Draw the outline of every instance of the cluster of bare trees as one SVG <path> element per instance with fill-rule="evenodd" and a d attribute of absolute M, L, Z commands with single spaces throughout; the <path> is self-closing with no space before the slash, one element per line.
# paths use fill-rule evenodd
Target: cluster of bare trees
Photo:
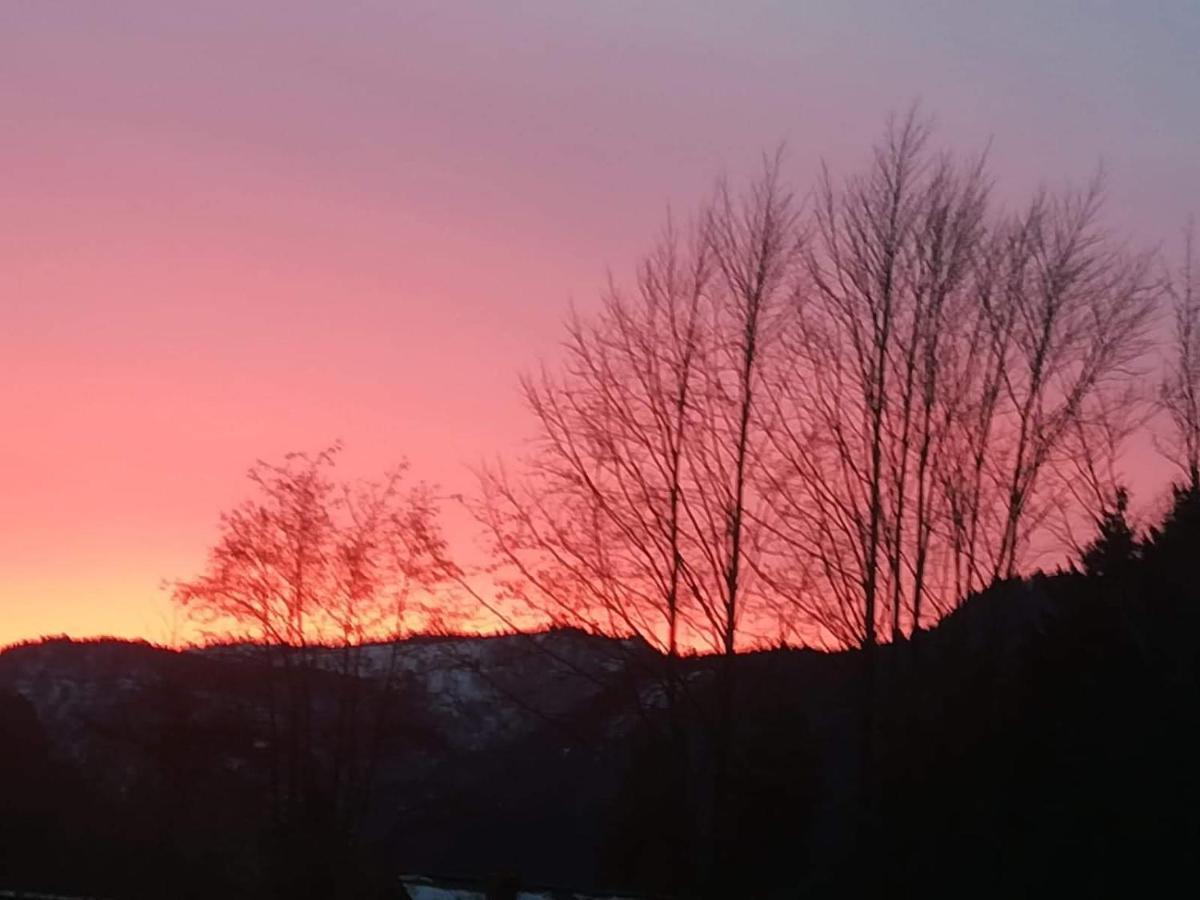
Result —
<path fill-rule="evenodd" d="M 405 465 L 394 468 L 377 481 L 340 482 L 332 475 L 340 449 L 337 445 L 313 455 L 291 452 L 280 465 L 259 461 L 248 474 L 256 495 L 222 516 L 219 542 L 210 550 L 207 569 L 199 578 L 175 584 L 175 599 L 223 639 L 243 640 L 303 652 L 333 644 L 352 647 L 405 633 L 428 614 L 423 591 L 437 581 L 446 546 L 439 529 L 435 499 L 426 486 L 404 487 Z"/>
<path fill-rule="evenodd" d="M 1141 383 L 1163 281 L 1150 254 L 1132 252 L 1103 228 L 1100 179 L 1079 189 L 1041 190 L 1014 208 L 997 202 L 984 157 L 964 158 L 932 148 L 929 127 L 914 114 L 891 121 L 864 170 L 842 179 L 826 171 L 804 201 L 785 182 L 777 156 L 742 194 L 721 183 L 689 227 L 669 226 L 627 290 L 612 284 L 595 313 L 571 316 L 562 364 L 522 381 L 536 428 L 532 450 L 516 469 L 499 466 L 483 471 L 479 515 L 507 593 L 553 622 L 641 638 L 664 653 L 667 722 L 695 698 L 675 679 L 673 661 L 687 649 L 721 655 L 700 716 L 710 724 L 712 770 L 701 776 L 699 841 L 715 873 L 722 872 L 738 707 L 733 657 L 739 648 L 783 641 L 865 648 L 906 641 L 973 593 L 1026 571 L 1044 550 L 1077 551 L 1080 524 L 1090 532 L 1127 503 L 1118 463 L 1123 443 L 1153 409 Z M 1176 285 L 1177 361 L 1161 392 L 1185 469 L 1196 484 L 1200 443 L 1200 342 L 1189 258 Z M 876 673 L 871 652 L 862 655 L 861 791 L 869 809 Z"/>
<path fill-rule="evenodd" d="M 279 843 L 281 877 L 297 881 L 327 879 L 325 896 L 355 895 L 344 877 L 349 867 L 339 854 L 353 854 L 368 809 L 383 745 L 399 727 L 397 640 L 437 624 L 438 591 L 446 576 L 444 540 L 438 527 L 435 500 L 425 486 L 406 487 L 402 465 L 376 481 L 344 482 L 333 477 L 338 447 L 315 454 L 290 453 L 282 464 L 257 463 L 249 473 L 256 495 L 221 517 L 220 536 L 200 577 L 174 584 L 174 599 L 213 635 L 244 655 L 261 687 L 269 813 L 273 836 Z M 311 862 L 336 860 L 317 873 L 302 862 L 311 847 Z"/>
<path fill-rule="evenodd" d="M 867 174 L 835 186 L 826 176 L 817 192 L 814 232 L 807 259 L 809 287 L 794 317 L 777 409 L 791 424 L 779 449 L 785 463 L 779 492 L 788 499 L 787 542 L 801 563 L 817 568 L 821 587 L 799 597 L 802 614 L 844 645 L 871 644 L 881 638 L 902 639 L 972 591 L 1017 573 L 1031 545 L 1067 499 L 1060 488 L 1077 483 L 1077 463 L 1090 472 L 1102 506 L 1116 487 L 1098 472 L 1102 441 L 1134 413 L 1127 390 L 1132 369 L 1143 353 L 1156 293 L 1149 257 L 1128 254 L 1099 227 L 1099 185 L 1055 195 L 1040 191 L 1018 214 L 993 214 L 982 161 L 961 162 L 926 152 L 927 133 L 912 117 L 891 127 Z"/>
<path fill-rule="evenodd" d="M 1132 253 L 1103 230 L 1099 180 L 1080 190 L 1040 191 L 1015 212 L 998 207 L 983 158 L 965 160 L 931 149 L 928 127 L 913 115 L 892 121 L 864 171 L 840 181 L 826 171 L 806 204 L 785 185 L 776 159 L 741 196 L 721 184 L 690 229 L 669 228 L 627 292 L 613 285 L 595 314 L 571 318 L 563 365 L 522 382 L 537 425 L 537 442 L 523 469 L 485 471 L 481 516 L 510 589 L 554 620 L 642 636 L 669 655 L 684 647 L 727 653 L 766 638 L 860 647 L 908 637 L 971 592 L 1018 573 L 1072 515 L 1096 516 L 1116 500 L 1118 447 L 1143 406 L 1133 392 L 1161 285 L 1148 254 Z M 1180 366 L 1163 392 L 1187 430 L 1194 302 L 1185 288 L 1180 304 Z"/>
<path fill-rule="evenodd" d="M 1167 280 L 1156 274 L 1152 255 L 1130 251 L 1102 227 L 1100 181 L 1057 192 L 1040 190 L 1022 206 L 1004 209 L 995 199 L 985 160 L 936 151 L 926 124 L 911 114 L 891 121 L 863 171 L 838 179 L 827 170 L 803 199 L 786 183 L 776 156 L 744 192 L 721 183 L 691 223 L 669 223 L 628 288 L 611 284 L 598 309 L 569 320 L 562 361 L 521 381 L 537 427 L 532 452 L 515 466 L 486 468 L 476 510 L 491 543 L 494 573 L 505 589 L 550 622 L 640 636 L 670 659 L 687 649 L 730 655 L 748 645 L 794 640 L 859 647 L 908 637 L 973 592 L 1018 573 L 1078 519 L 1096 521 L 1118 497 L 1120 446 L 1153 405 L 1139 386 L 1157 299 L 1166 290 L 1175 300 L 1174 340 L 1158 400 L 1169 426 L 1161 447 L 1196 486 L 1200 470 L 1200 305 L 1195 292 L 1189 231 L 1183 265 Z M 446 559 L 429 495 L 399 494 L 397 473 L 368 489 L 337 487 L 324 475 L 331 453 L 252 473 L 268 504 L 231 513 L 205 577 L 179 586 L 177 600 L 226 626 L 248 627 L 262 640 L 289 648 L 386 634 L 413 579 L 463 574 Z"/>
<path fill-rule="evenodd" d="M 723 186 L 697 225 L 681 230 L 671 225 L 639 267 L 635 287 L 626 293 L 613 285 L 595 316 L 570 318 L 563 367 L 523 379 L 524 395 L 539 424 L 535 449 L 516 476 L 501 466 L 484 471 L 479 511 L 508 588 L 556 622 L 639 635 L 670 657 L 687 647 L 732 654 L 764 597 L 763 562 L 770 539 L 766 526 L 771 506 L 761 473 L 767 448 L 766 423 L 761 414 L 771 347 L 791 298 L 800 249 L 797 206 L 780 182 L 778 166 L 773 162 L 746 198 L 735 198 Z"/>
<path fill-rule="evenodd" d="M 1124 440 L 1156 410 L 1167 420 L 1160 447 L 1200 492 L 1200 299 L 1195 292 L 1190 229 L 1182 266 L 1163 279 L 1151 254 L 1132 252 L 1103 229 L 1101 182 L 1057 192 L 1042 190 L 1014 209 L 997 203 L 984 157 L 965 158 L 933 149 L 928 127 L 913 114 L 891 121 L 863 171 L 842 179 L 826 170 L 804 200 L 787 185 L 777 156 L 742 193 L 721 182 L 692 222 L 669 223 L 628 288 L 612 283 L 596 311 L 570 317 L 561 361 L 521 381 L 537 429 L 530 453 L 515 465 L 485 468 L 475 510 L 490 543 L 492 573 L 503 594 L 545 622 L 640 638 L 659 651 L 673 754 L 687 753 L 677 713 L 689 688 L 676 663 L 685 651 L 716 653 L 710 819 L 704 839 L 719 856 L 736 703 L 734 654 L 747 646 L 799 641 L 846 648 L 905 641 L 972 593 L 1024 572 L 1046 548 L 1072 549 L 1074 526 L 1124 514 L 1127 499 L 1118 465 Z M 252 469 L 259 496 L 226 516 L 204 575 L 176 585 L 175 599 L 225 636 L 248 638 L 267 661 L 274 811 L 281 825 L 311 815 L 310 798 L 320 794 L 347 836 L 364 804 L 394 668 L 366 647 L 428 624 L 446 584 L 456 585 L 511 622 L 448 558 L 429 491 L 403 489 L 400 470 L 373 484 L 343 485 L 331 479 L 331 451 Z M 1156 405 L 1141 387 L 1158 298 L 1166 292 L 1174 301 L 1174 332 Z M 339 685 L 332 714 L 318 715 L 317 680 Z M 869 664 L 864 709 L 871 706 Z"/>

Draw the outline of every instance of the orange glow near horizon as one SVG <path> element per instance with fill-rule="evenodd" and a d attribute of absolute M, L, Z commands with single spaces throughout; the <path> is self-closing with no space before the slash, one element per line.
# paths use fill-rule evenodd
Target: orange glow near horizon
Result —
<path fill-rule="evenodd" d="M 6 126 L 0 156 L 0 645 L 43 635 L 112 635 L 168 642 L 180 631 L 161 583 L 197 574 L 217 533 L 218 515 L 250 493 L 243 474 L 255 460 L 345 442 L 342 476 L 370 475 L 408 457 L 414 477 L 453 493 L 472 491 L 471 465 L 518 449 L 529 427 L 516 390 L 517 373 L 554 356 L 570 301 L 585 309 L 604 287 L 606 265 L 621 279 L 660 228 L 668 204 L 684 216 L 723 170 L 738 178 L 754 169 L 762 148 L 788 141 L 788 169 L 806 186 L 821 159 L 862 160 L 885 114 L 920 96 L 953 146 L 991 148 L 998 180 L 1017 187 L 1087 175 L 1102 157 L 1112 188 L 1111 219 L 1145 245 L 1168 245 L 1200 198 L 1200 124 L 1193 113 L 1194 48 L 1167 22 L 1128 12 L 1117 22 L 1073 20 L 1069 34 L 1041 4 L 982 23 L 980 11 L 821 10 L 755 3 L 702 10 L 681 0 L 621 16 L 604 3 L 571 9 L 542 0 L 521 7 L 422 0 L 411 4 L 167 3 L 122 0 L 109 4 L 8 3 L 0 12 L 0 104 Z M 460 559 L 475 555 L 472 523 L 448 508 L 445 531 Z M 1132 462 L 1144 483 L 1162 483 L 1161 466 L 1147 453 Z M 845 62 L 846 34 L 863 33 L 865 61 Z M 1136 71 L 1117 35 L 1139 33 Z"/>
<path fill-rule="evenodd" d="M 143 640 L 166 647 L 179 648 L 239 638 L 217 626 L 211 629 L 189 618 L 186 612 L 169 601 L 169 591 L 161 586 L 149 587 L 134 577 L 126 587 L 117 582 L 108 593 L 98 593 L 81 584 L 65 583 L 64 602 L 55 605 L 56 616 L 43 614 L 35 620 L 36 628 L 23 628 L 20 620 L 5 620 L 6 630 L 0 632 L 0 648 L 39 638 L 68 637 L 74 639 L 111 638 L 122 640 Z M 511 630 L 512 619 L 502 618 L 474 604 L 463 604 L 461 593 L 451 587 L 421 599 L 434 607 L 433 597 L 445 597 L 447 609 L 457 611 L 436 622 L 423 612 L 406 616 L 402 635 L 438 634 L 442 633 L 486 635 Z M 44 584 L 60 591 L 65 582 L 60 576 L 47 576 Z M 45 589 L 37 582 L 17 587 L 32 593 Z M 151 597 L 151 601 L 139 607 L 127 599 L 139 596 Z"/>

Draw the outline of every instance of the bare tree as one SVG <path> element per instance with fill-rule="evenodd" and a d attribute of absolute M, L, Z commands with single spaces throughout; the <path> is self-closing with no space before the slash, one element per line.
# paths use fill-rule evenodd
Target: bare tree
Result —
<path fill-rule="evenodd" d="M 1050 469 L 1051 483 L 1049 490 L 1055 514 L 1049 530 L 1074 557 L 1081 557 L 1094 534 L 1117 515 L 1122 522 L 1127 516 L 1128 494 L 1125 475 L 1121 467 L 1125 446 L 1138 429 L 1145 425 L 1153 410 L 1137 380 L 1132 378 L 1127 383 L 1089 397 L 1073 420 L 1054 464 Z"/>
<path fill-rule="evenodd" d="M 728 807 L 736 774 L 732 757 L 735 738 L 736 668 L 733 661 L 747 623 L 764 624 L 769 581 L 763 578 L 775 534 L 776 502 L 769 480 L 764 477 L 772 427 L 766 392 L 768 367 L 783 318 L 795 294 L 802 246 L 797 205 L 781 181 L 781 157 L 776 153 L 744 196 L 735 198 L 723 183 L 705 217 L 705 239 L 717 269 L 707 298 L 706 310 L 712 337 L 697 435 L 688 458 L 692 485 L 685 507 L 695 535 L 696 558 L 689 587 L 711 633 L 711 641 L 722 657 L 715 688 L 713 727 L 714 756 L 710 882 L 717 891 L 731 871 L 728 855 L 733 836 Z"/>
<path fill-rule="evenodd" d="M 507 592 L 554 622 L 616 635 L 636 635 L 663 653 L 662 685 L 672 723 L 685 686 L 674 676 L 682 650 L 707 650 L 724 656 L 711 693 L 716 782 L 713 822 L 720 822 L 733 707 L 732 658 L 761 620 L 756 608 L 764 596 L 756 577 L 762 566 L 771 503 L 757 474 L 766 445 L 760 394 L 771 339 L 792 290 L 799 248 L 795 203 L 782 187 L 777 157 L 744 195 L 734 195 L 723 183 L 686 237 L 669 228 L 656 249 L 642 263 L 632 292 L 612 286 L 594 316 L 571 316 L 562 367 L 523 379 L 522 386 L 537 429 L 533 450 L 516 476 L 499 466 L 484 471 L 479 516 L 491 543 L 497 575 Z"/>
<path fill-rule="evenodd" d="M 969 296 L 953 348 L 955 363 L 952 376 L 946 382 L 948 389 L 946 414 L 948 445 L 940 464 L 939 488 L 946 503 L 949 568 L 949 597 L 942 596 L 938 612 L 942 612 L 988 582 L 999 505 L 994 458 L 997 447 L 1003 443 L 1003 410 L 1005 367 L 1014 324 L 1014 305 L 1005 302 L 1007 254 L 1004 241 L 991 229 L 976 254 Z"/>
<path fill-rule="evenodd" d="M 1185 230 L 1183 260 L 1176 277 L 1171 280 L 1169 290 L 1174 309 L 1173 353 L 1160 389 L 1160 405 L 1167 414 L 1170 430 L 1161 449 L 1168 458 L 1183 471 L 1188 488 L 1194 493 L 1200 493 L 1200 294 L 1196 289 L 1193 257 L 1194 223 L 1190 222 Z"/>
<path fill-rule="evenodd" d="M 945 562 L 939 548 L 947 506 L 940 476 L 960 415 L 962 371 L 978 362 L 979 336 L 974 357 L 961 346 L 972 328 L 968 307 L 981 237 L 986 189 L 980 164 L 964 167 L 926 152 L 928 129 L 912 114 L 891 123 L 867 173 L 836 187 L 827 171 L 818 189 L 814 240 L 807 261 L 809 284 L 786 336 L 787 356 L 772 373 L 771 392 L 777 416 L 772 433 L 782 510 L 781 534 L 792 551 L 792 566 L 813 568 L 821 576 L 813 590 L 793 592 L 801 613 L 827 638 L 838 644 L 870 646 L 888 632 L 895 639 L 920 622 L 934 569 Z"/>
<path fill-rule="evenodd" d="M 1150 256 L 1128 253 L 1108 237 L 1098 223 L 1103 194 L 1098 178 L 1086 189 L 1054 196 L 1041 191 L 1022 215 L 1003 230 L 1006 252 L 1005 288 L 997 298 L 1011 307 L 994 318 L 1010 322 L 1002 374 L 1006 445 L 997 456 L 1003 514 L 992 560 L 992 578 L 999 579 L 1015 576 L 1035 530 L 1044 524 L 1051 507 L 1039 493 L 1045 475 L 1089 408 L 1126 389 L 1138 358 L 1145 352 L 1146 330 L 1154 310 L 1157 286 L 1150 276 Z"/>
<path fill-rule="evenodd" d="M 433 497 L 425 487 L 404 488 L 402 465 L 375 482 L 339 483 L 331 478 L 337 447 L 313 455 L 291 454 L 279 465 L 258 462 L 249 473 L 257 495 L 221 517 L 220 535 L 202 575 L 175 583 L 173 599 L 218 640 L 237 642 L 262 669 L 268 748 L 271 818 L 277 834 L 304 841 L 328 841 L 330 848 L 353 850 L 367 809 L 380 745 L 391 727 L 399 674 L 395 640 L 428 623 L 432 595 L 445 565 L 445 544 L 437 527 Z"/>
<path fill-rule="evenodd" d="M 523 394 L 538 426 L 534 444 L 518 478 L 498 466 L 482 472 L 483 499 L 478 508 L 503 582 L 511 593 L 556 624 L 582 626 L 601 633 L 638 635 L 670 657 L 678 656 L 681 642 L 696 643 L 695 622 L 683 603 L 689 545 L 683 511 L 687 475 L 684 457 L 695 426 L 694 408 L 701 384 L 708 341 L 700 305 L 711 274 L 707 252 L 698 236 L 685 241 L 669 226 L 657 249 L 642 262 L 632 297 L 612 286 L 594 318 L 571 315 L 561 372 L 543 371 L 522 380 Z"/>
<path fill-rule="evenodd" d="M 639 265 L 633 291 L 625 292 L 612 283 L 597 312 L 589 317 L 571 314 L 561 369 L 523 378 L 522 390 L 537 427 L 532 450 L 515 476 L 500 465 L 481 472 L 482 496 L 475 510 L 491 546 L 494 572 L 509 600 L 553 623 L 611 635 L 639 637 L 663 656 L 623 652 L 618 672 L 632 670 L 660 688 L 665 715 L 658 716 L 658 700 L 635 690 L 632 700 L 671 761 L 656 786 L 663 794 L 663 848 L 668 868 L 684 879 L 695 825 L 688 813 L 690 768 L 686 763 L 681 709 L 687 685 L 678 675 L 681 649 L 695 647 L 704 637 L 692 597 L 698 575 L 692 572 L 695 542 L 685 510 L 691 489 L 688 460 L 699 424 L 697 412 L 711 346 L 703 305 L 712 275 L 711 257 L 699 228 L 683 236 L 670 224 L 656 247 Z M 638 646 L 616 641 L 611 646 L 618 652 Z"/>
<path fill-rule="evenodd" d="M 763 473 L 770 447 L 771 417 L 767 402 L 766 379 L 782 323 L 795 294 L 803 244 L 796 201 L 781 181 L 780 155 L 768 160 L 762 175 L 742 198 L 732 196 L 723 183 L 705 218 L 706 242 L 717 271 L 706 297 L 705 309 L 711 337 L 696 439 L 688 457 L 691 487 L 686 506 L 699 557 L 690 571 L 706 576 L 693 578 L 690 588 L 707 625 L 712 648 L 727 656 L 736 652 L 748 616 L 747 607 L 761 604 L 761 576 L 774 533 L 775 493 Z"/>

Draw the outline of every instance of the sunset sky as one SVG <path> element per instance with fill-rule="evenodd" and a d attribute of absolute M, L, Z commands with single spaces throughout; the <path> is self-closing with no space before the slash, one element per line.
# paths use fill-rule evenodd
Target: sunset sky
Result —
<path fill-rule="evenodd" d="M 0 10 L 0 644 L 47 633 L 171 636 L 163 579 L 194 574 L 215 534 L 219 511 L 246 495 L 245 470 L 255 459 L 344 440 L 347 471 L 368 473 L 406 455 L 418 476 L 458 492 L 472 489 L 467 465 L 515 450 L 527 426 L 515 388 L 518 371 L 553 355 L 568 304 L 590 305 L 610 270 L 620 278 L 661 225 L 667 207 L 689 211 L 721 172 L 751 174 L 762 151 L 786 143 L 788 170 L 806 187 L 822 157 L 836 169 L 860 162 L 888 112 L 919 100 L 946 144 L 969 150 L 988 144 L 1001 193 L 1088 177 L 1102 163 L 1110 183 L 1109 221 L 1144 246 L 1172 245 L 1189 213 L 1200 213 L 1200 3 L 1023 1 L 1000 4 L 940 2 L 542 2 L 211 0 L 205 2 L 6 0 Z M 1140 456 L 1138 478 L 1152 480 L 1153 456 Z M 452 537 L 466 545 L 471 535 L 456 519 Z"/>

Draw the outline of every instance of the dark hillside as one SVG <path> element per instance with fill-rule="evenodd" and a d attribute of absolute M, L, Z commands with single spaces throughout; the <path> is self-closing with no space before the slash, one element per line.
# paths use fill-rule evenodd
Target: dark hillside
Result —
<path fill-rule="evenodd" d="M 734 738 L 732 848 L 741 896 L 785 896 L 865 889 L 1006 896 L 1054 892 L 1142 891 L 1196 875 L 1200 791 L 1197 774 L 1197 532 L 1186 497 L 1117 570 L 1095 575 L 1071 572 L 1002 584 L 974 597 L 934 629 L 876 651 L 871 757 L 861 758 L 861 654 L 781 650 L 739 656 L 736 672 L 739 729 Z M 713 763 L 706 691 L 716 659 L 694 657 L 683 664 L 692 708 L 671 739 L 665 737 L 656 677 L 661 660 L 642 646 L 565 630 L 538 635 L 409 642 L 396 648 L 404 675 L 392 699 L 401 711 L 381 765 L 364 852 L 377 886 L 401 870 L 481 875 L 508 870 L 539 882 L 699 892 L 704 868 L 682 890 L 678 866 L 705 856 L 705 773 Z M 53 640 L 0 653 L 0 849 L 0 885 L 124 897 L 254 896 L 264 854 L 262 677 L 255 656 L 230 649 L 178 653 L 138 644 Z M 331 676 L 315 680 L 319 691 L 337 689 Z"/>

